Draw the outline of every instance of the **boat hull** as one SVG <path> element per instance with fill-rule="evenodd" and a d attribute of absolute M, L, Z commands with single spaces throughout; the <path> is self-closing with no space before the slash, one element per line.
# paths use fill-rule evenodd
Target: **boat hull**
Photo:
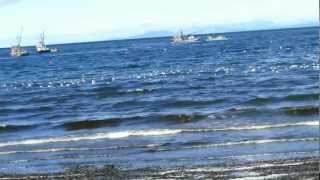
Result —
<path fill-rule="evenodd" d="M 30 54 L 27 52 L 23 52 L 25 53 L 21 53 L 20 56 L 28 56 Z"/>
<path fill-rule="evenodd" d="M 52 51 L 49 49 L 45 49 L 47 50 L 37 50 L 37 53 L 41 54 L 46 53 L 50 53 Z"/>
<path fill-rule="evenodd" d="M 29 54 L 29 52 L 24 49 L 23 49 L 19 46 L 14 46 L 16 47 L 12 47 L 11 50 L 11 56 L 13 57 L 28 56 Z"/>

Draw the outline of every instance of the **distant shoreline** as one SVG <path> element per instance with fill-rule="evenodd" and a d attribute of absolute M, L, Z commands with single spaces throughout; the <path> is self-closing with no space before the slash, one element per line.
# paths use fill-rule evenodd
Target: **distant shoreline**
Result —
<path fill-rule="evenodd" d="M 117 41 L 122 41 L 139 40 L 152 39 L 171 38 L 171 36 L 157 36 L 153 37 L 149 37 L 133 38 L 127 38 L 115 39 L 105 40 L 91 41 L 73 42 L 62 43 L 54 44 L 46 44 L 49 46 L 69 45 L 85 44 L 94 43 L 112 42 Z M 301 27 L 287 27 L 283 28 L 267 29 L 252 30 L 234 31 L 220 32 L 216 32 L 200 34 L 194 34 L 197 36 L 203 36 L 213 34 L 224 34 L 241 33 L 252 32 L 271 31 L 288 30 L 303 29 L 316 28 L 320 28 L 320 26 L 305 26 Z M 22 46 L 26 48 L 31 48 L 35 46 L 33 45 L 25 45 L 27 46 Z M 6 46 L 8 47 L 0 47 L 0 49 L 8 49 L 12 47 L 10 46 Z"/>

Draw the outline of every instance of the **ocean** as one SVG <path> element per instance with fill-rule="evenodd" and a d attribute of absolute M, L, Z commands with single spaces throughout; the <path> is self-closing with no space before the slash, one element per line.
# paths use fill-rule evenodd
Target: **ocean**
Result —
<path fill-rule="evenodd" d="M 309 157 L 319 157 L 319 57 L 318 28 L 279 29 L 277 30 L 225 33 L 228 40 L 207 42 L 204 34 L 200 43 L 180 44 L 170 44 L 170 37 L 56 45 L 50 46 L 60 49 L 57 53 L 37 55 L 33 47 L 26 47 L 32 55 L 18 58 L 9 57 L 10 49 L 0 49 L 0 173 L 17 173 L 60 172 L 70 167 L 81 165 L 101 166 L 107 164 L 112 164 L 118 168 L 130 170 L 152 168 L 160 168 L 166 170 L 178 167 L 214 166 L 243 164 L 275 160 Z"/>

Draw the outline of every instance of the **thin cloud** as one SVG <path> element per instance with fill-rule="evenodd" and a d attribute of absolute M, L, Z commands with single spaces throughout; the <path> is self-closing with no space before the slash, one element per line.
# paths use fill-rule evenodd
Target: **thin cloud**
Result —
<path fill-rule="evenodd" d="M 21 1 L 22 0 L 0 0 L 0 7 L 6 6 L 10 5 L 15 4 Z"/>

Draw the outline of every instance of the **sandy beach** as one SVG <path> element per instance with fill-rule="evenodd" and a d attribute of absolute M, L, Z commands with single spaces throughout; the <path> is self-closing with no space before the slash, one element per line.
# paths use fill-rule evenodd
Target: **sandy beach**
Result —
<path fill-rule="evenodd" d="M 104 167 L 84 166 L 74 167 L 60 173 L 38 174 L 1 174 L 0 179 L 235 179 L 239 180 L 260 179 L 318 179 L 319 171 L 319 157 L 315 158 L 305 158 L 257 162 L 250 164 L 235 165 L 215 166 L 208 166 L 182 167 L 178 167 L 171 169 L 164 169 L 160 168 L 127 170 L 118 169 L 112 165 L 105 165 Z"/>

